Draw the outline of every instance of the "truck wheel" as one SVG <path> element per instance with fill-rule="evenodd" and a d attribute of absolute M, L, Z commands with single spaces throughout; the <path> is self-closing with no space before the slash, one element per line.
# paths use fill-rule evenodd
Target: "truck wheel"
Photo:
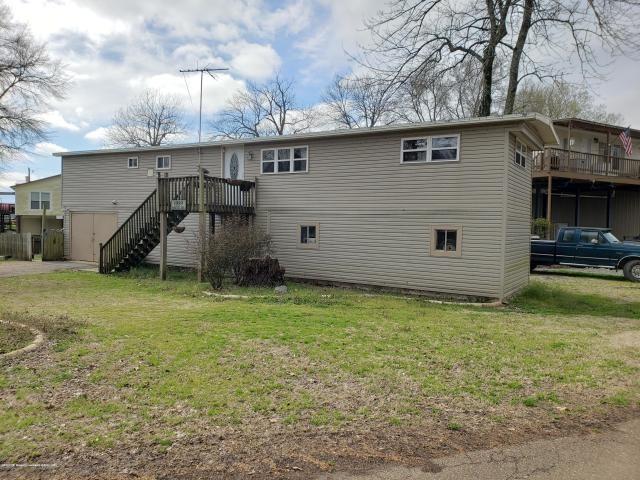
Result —
<path fill-rule="evenodd" d="M 628 280 L 636 282 L 640 282 L 640 260 L 633 260 L 626 263 L 623 268 L 624 275 Z"/>

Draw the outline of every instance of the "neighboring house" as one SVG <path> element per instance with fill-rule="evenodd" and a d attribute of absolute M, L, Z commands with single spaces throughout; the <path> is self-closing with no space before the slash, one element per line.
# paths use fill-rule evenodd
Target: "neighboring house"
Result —
<path fill-rule="evenodd" d="M 185 231 L 171 231 L 168 237 L 168 263 L 194 267 L 198 214 L 184 215 L 197 209 L 193 187 L 197 182 L 198 155 L 211 176 L 253 180 L 244 184 L 208 179 L 207 196 L 209 229 L 218 228 L 221 213 L 236 211 L 255 214 L 256 221 L 271 235 L 275 253 L 289 277 L 504 299 L 527 284 L 529 271 L 531 156 L 517 152 L 516 145 L 525 145 L 528 153 L 558 141 L 549 118 L 531 114 L 323 132 L 186 145 L 58 153 L 62 160 L 66 255 L 71 259 L 99 261 L 99 243 L 106 243 L 118 225 L 122 227 L 104 249 L 110 256 L 118 245 L 129 248 L 125 261 L 145 256 L 139 251 L 158 245 L 155 232 L 127 244 L 124 234 L 148 227 L 157 218 L 156 209 L 171 204 L 167 231 L 180 221 Z M 154 249 L 146 260 L 159 262 L 159 248 Z M 170 175 L 167 180 L 157 178 L 158 173 Z M 159 207 L 160 191 L 166 201 Z M 165 185 L 155 194 L 156 184 Z"/>
<path fill-rule="evenodd" d="M 578 226 L 611 228 L 618 237 L 630 239 L 640 237 L 640 130 L 629 129 L 633 145 L 632 156 L 627 156 L 618 135 L 626 128 L 573 118 L 553 121 L 560 140 L 560 145 L 548 146 L 536 155 L 533 177 L 533 188 L 532 217 L 537 218 L 547 218 L 554 226 L 554 231 L 563 226 Z"/>
<path fill-rule="evenodd" d="M 15 193 L 15 210 L 17 229 L 19 233 L 31 233 L 35 235 L 40 235 L 43 228 L 42 222 L 44 217 L 44 229 L 61 229 L 63 225 L 63 213 L 61 196 L 62 192 L 62 179 L 61 174 L 36 180 L 13 186 Z"/>

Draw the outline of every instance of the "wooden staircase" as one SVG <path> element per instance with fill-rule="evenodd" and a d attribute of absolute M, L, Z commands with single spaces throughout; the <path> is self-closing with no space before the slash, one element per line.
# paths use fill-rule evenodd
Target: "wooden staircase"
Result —
<path fill-rule="evenodd" d="M 100 245 L 99 271 L 104 274 L 125 271 L 142 263 L 152 250 L 160 244 L 162 236 L 160 216 L 167 214 L 165 237 L 190 213 L 200 211 L 199 194 L 199 177 L 159 177 L 157 187 L 120 226 L 106 242 Z M 204 176 L 204 210 L 209 213 L 226 214 L 255 214 L 255 182 L 231 180 Z"/>

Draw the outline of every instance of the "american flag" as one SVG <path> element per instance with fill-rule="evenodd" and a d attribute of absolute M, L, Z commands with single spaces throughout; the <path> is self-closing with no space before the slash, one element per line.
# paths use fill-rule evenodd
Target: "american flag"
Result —
<path fill-rule="evenodd" d="M 627 156 L 627 157 L 631 157 L 632 153 L 632 143 L 630 135 L 630 127 L 628 127 L 628 128 L 620 133 L 619 137 L 624 147 L 625 152 Z"/>

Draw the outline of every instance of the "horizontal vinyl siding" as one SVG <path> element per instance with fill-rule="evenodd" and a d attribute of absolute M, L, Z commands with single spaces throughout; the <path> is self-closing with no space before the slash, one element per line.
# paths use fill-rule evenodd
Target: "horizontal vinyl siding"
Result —
<path fill-rule="evenodd" d="M 368 137 L 318 140 L 290 145 L 309 145 L 309 173 L 260 175 L 260 149 L 273 146 L 266 144 L 246 146 L 254 159 L 245 166 L 248 177 L 257 176 L 258 219 L 271 233 L 277 255 L 289 276 L 406 288 L 465 295 L 500 297 L 502 281 L 502 251 L 505 130 L 501 127 L 443 131 L 431 134 L 461 133 L 460 162 L 420 164 L 400 164 L 400 134 L 372 135 Z M 458 224 L 463 226 L 462 254 L 460 258 L 430 257 L 431 226 L 440 224 Z M 307 222 L 321 224 L 319 249 L 302 249 L 297 247 L 297 224 Z"/>
<path fill-rule="evenodd" d="M 147 169 L 155 169 L 156 155 L 171 154 L 171 170 L 162 170 L 172 176 L 197 175 L 197 151 L 184 149 L 165 152 L 149 152 L 137 154 L 139 161 L 139 169 L 127 169 L 127 154 L 111 154 L 63 158 L 63 203 L 65 210 L 65 255 L 70 256 L 70 212 L 116 212 L 118 219 L 120 226 L 140 204 L 156 187 L 156 178 L 147 176 Z M 182 223 L 186 228 L 182 234 L 171 232 L 168 237 L 168 260 L 170 264 L 181 266 L 194 266 L 193 243 L 197 234 L 197 214 L 190 214 Z M 221 169 L 220 148 L 210 147 L 202 150 L 202 165 L 209 170 L 211 175 L 219 176 Z M 151 263 L 159 260 L 158 247 L 147 257 Z"/>
<path fill-rule="evenodd" d="M 508 135 L 509 147 L 507 153 L 507 163 L 506 216 L 505 269 L 504 296 L 511 295 L 527 285 L 529 277 L 530 250 L 531 176 L 532 162 L 527 163 L 526 169 L 514 164 L 515 146 L 515 139 L 514 135 Z"/>

